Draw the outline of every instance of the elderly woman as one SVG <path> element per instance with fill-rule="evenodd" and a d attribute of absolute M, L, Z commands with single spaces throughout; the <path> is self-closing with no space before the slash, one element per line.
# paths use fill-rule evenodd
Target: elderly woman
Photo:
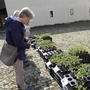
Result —
<path fill-rule="evenodd" d="M 24 74 L 23 65 L 23 61 L 25 57 L 24 58 L 25 54 L 25 49 L 29 49 L 30 45 L 30 41 L 28 39 L 28 42 L 24 42 L 24 25 L 28 23 L 29 23 L 30 20 L 33 19 L 34 16 L 32 12 L 29 8 L 26 7 L 24 8 L 19 12 L 19 16 L 18 20 L 16 20 L 11 17 L 6 18 L 4 24 L 5 24 L 6 32 L 6 42 L 9 44 L 14 46 L 18 48 L 18 54 L 16 59 L 15 62 L 14 66 L 16 74 L 16 81 L 17 85 L 19 85 L 22 90 L 32 90 L 32 88 L 27 85 L 24 81 Z"/>

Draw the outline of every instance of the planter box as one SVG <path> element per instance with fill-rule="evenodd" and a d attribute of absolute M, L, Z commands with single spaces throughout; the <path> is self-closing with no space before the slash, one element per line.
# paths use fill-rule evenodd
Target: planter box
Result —
<path fill-rule="evenodd" d="M 57 82 L 61 88 L 62 86 L 61 79 L 56 73 L 53 69 L 52 63 L 50 62 L 46 62 L 48 63 L 45 63 L 46 68 L 55 81 L 57 81 Z"/>
<path fill-rule="evenodd" d="M 49 51 L 51 50 L 47 51 L 45 50 L 47 52 L 43 52 L 43 51 L 40 47 L 39 45 L 38 47 L 36 40 L 35 39 L 33 40 L 32 38 L 32 47 L 37 50 L 40 55 L 43 59 L 45 63 L 46 68 L 50 74 L 54 79 L 55 80 L 56 80 L 59 85 L 62 89 L 63 90 L 77 90 L 79 89 L 75 88 L 75 85 L 77 85 L 76 79 L 71 76 L 70 73 L 72 71 L 68 71 L 64 69 L 62 69 L 56 65 L 54 65 L 49 61 L 48 60 L 51 56 L 57 53 L 61 53 L 63 51 L 57 50 Z M 87 86 L 87 90 L 90 90 L 90 75 L 89 75 L 86 77 L 87 81 L 85 82 L 85 86 Z"/>
<path fill-rule="evenodd" d="M 74 86 L 77 84 L 75 79 L 69 74 L 63 74 L 63 71 L 60 70 L 57 66 L 57 65 L 54 67 L 52 67 L 52 63 L 50 61 L 46 63 L 46 68 L 49 72 L 51 76 L 55 79 L 62 89 L 63 90 L 65 89 L 65 90 L 77 90 Z M 68 88 L 66 89 L 64 88 Z M 68 73 L 69 73 L 69 72 L 68 71 Z"/>
<path fill-rule="evenodd" d="M 53 55 L 57 53 L 61 53 L 61 51 L 57 50 L 50 51 L 46 52 L 43 52 L 42 48 L 41 50 L 40 47 L 37 47 L 37 50 L 42 58 L 46 61 L 44 62 L 48 62 L 48 59 Z"/>
<path fill-rule="evenodd" d="M 31 45 L 35 50 L 37 48 L 36 43 L 37 42 L 33 42 Z"/>

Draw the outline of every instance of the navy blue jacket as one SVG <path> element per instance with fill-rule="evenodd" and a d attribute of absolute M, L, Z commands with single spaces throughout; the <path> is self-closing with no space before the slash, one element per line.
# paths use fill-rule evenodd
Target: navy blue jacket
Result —
<path fill-rule="evenodd" d="M 11 17 L 9 17 L 5 19 L 4 23 L 6 30 L 6 39 L 7 43 L 14 46 L 18 48 L 18 54 L 17 58 L 21 60 L 24 60 L 25 58 L 25 51 L 26 47 L 27 49 L 31 46 L 30 45 L 26 43 L 28 42 L 24 42 L 24 26 L 20 21 L 16 20 Z"/>

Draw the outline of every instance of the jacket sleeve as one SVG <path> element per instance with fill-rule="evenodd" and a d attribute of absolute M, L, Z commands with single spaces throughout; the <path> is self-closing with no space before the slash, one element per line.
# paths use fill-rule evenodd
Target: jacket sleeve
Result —
<path fill-rule="evenodd" d="M 16 24 L 15 26 L 14 24 L 14 27 L 12 31 L 11 30 L 11 35 L 14 45 L 18 48 L 27 49 L 25 48 L 29 49 L 30 45 L 28 44 L 26 43 L 28 42 L 24 42 L 24 35 L 22 34 L 25 34 L 21 32 L 23 32 L 23 28 L 20 26 Z"/>

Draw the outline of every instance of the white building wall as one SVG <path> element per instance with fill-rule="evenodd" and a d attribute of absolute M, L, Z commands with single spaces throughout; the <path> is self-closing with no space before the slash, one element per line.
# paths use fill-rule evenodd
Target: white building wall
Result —
<path fill-rule="evenodd" d="M 17 9 L 19 9 L 19 10 L 24 7 L 30 7 L 33 11 L 35 14 L 35 18 L 33 22 L 31 22 L 31 26 L 34 27 L 34 26 L 49 25 L 63 23 L 68 23 L 77 21 L 86 20 L 90 20 L 90 14 L 89 10 L 90 6 L 90 0 L 5 0 L 5 2 L 7 10 L 9 16 L 12 15 L 13 11 Z M 52 19 L 50 16 L 50 11 L 52 10 L 54 15 Z M 70 15 L 70 9 L 73 9 L 73 15 Z"/>

